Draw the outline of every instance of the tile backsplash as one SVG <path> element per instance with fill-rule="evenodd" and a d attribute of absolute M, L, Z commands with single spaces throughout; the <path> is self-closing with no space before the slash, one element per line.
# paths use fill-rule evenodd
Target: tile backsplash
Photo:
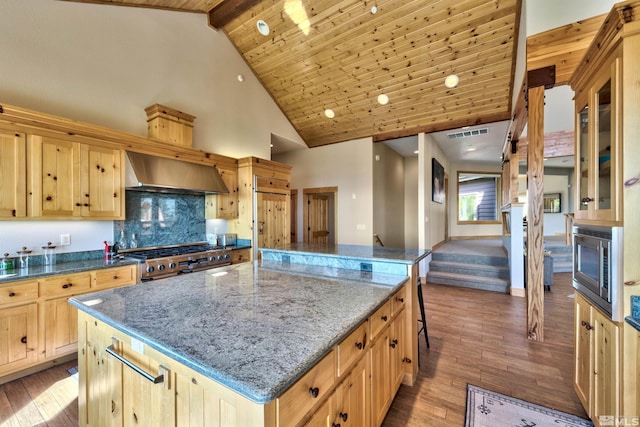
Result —
<path fill-rule="evenodd" d="M 174 194 L 138 191 L 127 191 L 125 196 L 126 204 L 126 221 L 114 221 L 114 243 L 118 243 L 123 230 L 127 248 L 131 247 L 132 239 L 134 235 L 137 241 L 137 247 L 143 247 L 178 244 L 205 241 L 206 237 L 205 202 L 205 197 L 201 195 Z"/>
<path fill-rule="evenodd" d="M 631 297 L 631 311 L 632 317 L 640 319 L 640 296 L 634 296 L 636 295 L 632 296 Z"/>

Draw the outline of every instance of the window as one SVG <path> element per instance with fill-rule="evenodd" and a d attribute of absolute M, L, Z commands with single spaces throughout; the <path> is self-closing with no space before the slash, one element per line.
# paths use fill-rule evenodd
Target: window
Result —
<path fill-rule="evenodd" d="M 500 174 L 496 173 L 470 172 L 458 172 L 458 223 L 501 223 L 498 216 L 500 203 L 499 199 L 501 179 Z"/>

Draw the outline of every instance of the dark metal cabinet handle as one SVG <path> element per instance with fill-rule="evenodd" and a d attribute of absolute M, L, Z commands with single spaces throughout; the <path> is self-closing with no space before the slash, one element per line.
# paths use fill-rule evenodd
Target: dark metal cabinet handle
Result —
<path fill-rule="evenodd" d="M 72 287 L 73 286 L 72 283 L 68 283 L 66 284 L 65 284 L 61 287 L 65 289 Z"/>
<path fill-rule="evenodd" d="M 309 393 L 311 394 L 313 398 L 317 398 L 319 394 L 319 388 L 317 387 L 310 387 L 309 389 Z"/>
<path fill-rule="evenodd" d="M 388 317 L 385 315 L 380 318 L 385 322 L 388 320 Z"/>
<path fill-rule="evenodd" d="M 339 415 L 343 422 L 346 422 L 348 418 L 348 414 L 347 413 L 343 413 L 341 411 Z"/>
<path fill-rule="evenodd" d="M 402 303 L 404 302 L 404 298 L 400 297 L 396 297 L 396 301 L 398 301 Z"/>
<path fill-rule="evenodd" d="M 24 335 L 21 339 L 21 343 L 24 344 L 28 343 L 27 342 L 27 337 L 25 336 Z"/>
<path fill-rule="evenodd" d="M 362 350 L 364 346 L 364 344 L 360 342 L 356 342 L 355 345 L 355 346 L 358 350 Z"/>
<path fill-rule="evenodd" d="M 15 292 L 9 292 L 8 296 L 10 297 L 14 297 L 16 295 Z"/>

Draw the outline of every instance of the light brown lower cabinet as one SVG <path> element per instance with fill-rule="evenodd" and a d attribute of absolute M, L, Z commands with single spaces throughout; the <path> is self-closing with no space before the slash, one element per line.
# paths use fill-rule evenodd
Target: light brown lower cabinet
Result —
<path fill-rule="evenodd" d="M 78 345 L 77 309 L 66 302 L 72 296 L 106 288 L 132 284 L 136 282 L 136 265 L 130 265 L 99 270 L 0 283 L 0 384 L 39 369 L 46 367 L 63 356 L 72 356 L 77 353 Z"/>
<path fill-rule="evenodd" d="M 402 337 L 404 333 L 405 310 L 399 305 L 391 318 L 391 302 L 387 301 L 384 306 L 347 336 L 302 377 L 281 395 L 267 404 L 258 404 L 154 350 L 130 337 L 79 310 L 78 334 L 79 342 L 79 421 L 81 426 L 225 426 L 229 427 L 254 426 L 277 427 L 292 426 L 361 427 L 380 426 L 401 381 L 404 361 Z M 388 313 L 387 320 L 374 321 L 375 314 L 383 316 Z M 371 339 L 374 322 L 378 329 L 375 338 Z"/>
<path fill-rule="evenodd" d="M 621 412 L 620 383 L 620 368 L 621 364 L 620 345 L 620 327 L 598 309 L 589 303 L 586 299 L 576 292 L 575 297 L 575 338 L 576 342 L 574 383 L 575 389 L 587 413 L 596 426 L 600 426 L 600 416 L 606 416 L 618 417 Z"/>

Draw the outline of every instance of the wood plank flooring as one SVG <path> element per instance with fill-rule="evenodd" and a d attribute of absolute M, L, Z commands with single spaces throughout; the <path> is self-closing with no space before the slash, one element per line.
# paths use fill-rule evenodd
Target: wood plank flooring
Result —
<path fill-rule="evenodd" d="M 463 426 L 467 383 L 472 384 L 586 418 L 572 385 L 573 365 L 573 300 L 566 296 L 572 293 L 570 273 L 554 274 L 553 291 L 545 293 L 545 343 L 529 342 L 526 338 L 526 308 L 524 299 L 498 293 L 430 284 L 423 285 L 431 349 L 427 350 L 424 338 L 420 338 L 421 367 L 416 385 L 412 387 L 402 386 L 384 422 L 385 427 L 406 426 L 434 427 Z M 72 361 L 0 386 L 0 426 L 76 426 L 78 421 L 77 404 L 77 383 L 66 371 L 77 363 Z"/>
<path fill-rule="evenodd" d="M 464 420 L 467 383 L 582 417 L 587 417 L 573 389 L 573 299 L 566 296 L 574 293 L 571 286 L 571 273 L 556 273 L 551 292 L 545 292 L 545 343 L 529 342 L 526 337 L 526 299 L 498 293 L 433 284 L 423 285 L 430 349 L 426 348 L 424 337 L 420 338 L 421 367 L 415 387 L 401 386 L 383 425 L 387 427 L 412 426 L 464 426 Z"/>

